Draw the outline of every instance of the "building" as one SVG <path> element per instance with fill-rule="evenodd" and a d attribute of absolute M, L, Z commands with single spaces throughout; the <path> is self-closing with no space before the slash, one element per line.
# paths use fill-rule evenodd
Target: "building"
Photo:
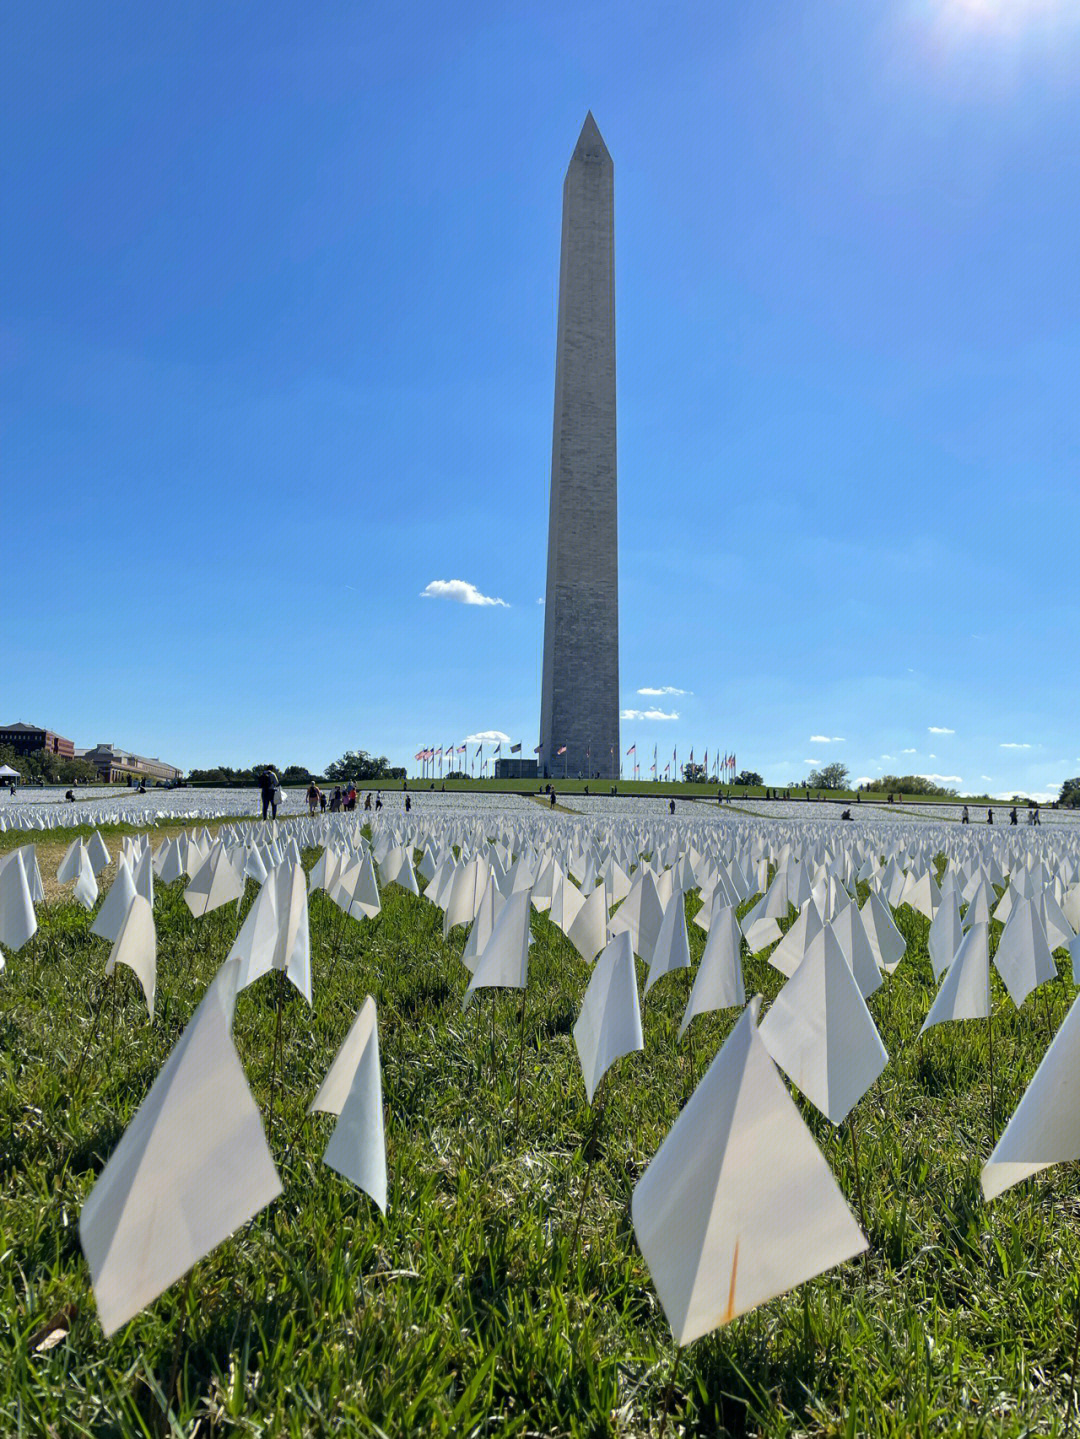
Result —
<path fill-rule="evenodd" d="M 538 762 L 534 759 L 508 758 L 500 758 L 495 760 L 495 779 L 536 779 L 538 775 Z"/>
<path fill-rule="evenodd" d="M 123 751 L 111 744 L 99 743 L 95 748 L 80 752 L 79 757 L 84 758 L 97 767 L 105 783 L 125 783 L 129 777 L 158 783 L 174 782 L 182 777 L 182 771 L 155 758 L 147 758 Z"/>
<path fill-rule="evenodd" d="M 590 111 L 585 121 L 564 180 L 540 735 L 540 766 L 544 775 L 615 775 L 620 749 L 619 714 L 617 503 L 614 281 L 614 190 L 611 158 Z"/>
<path fill-rule="evenodd" d="M 0 745 L 8 745 L 21 755 L 27 755 L 43 750 L 67 759 L 75 758 L 75 749 L 74 742 L 53 732 L 20 722 L 0 730 Z"/>

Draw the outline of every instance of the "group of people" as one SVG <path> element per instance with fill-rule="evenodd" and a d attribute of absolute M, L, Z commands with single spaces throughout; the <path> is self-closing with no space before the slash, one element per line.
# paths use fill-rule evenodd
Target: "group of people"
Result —
<path fill-rule="evenodd" d="M 1034 825 L 1041 826 L 1041 819 L 1038 804 L 1029 808 L 1027 822 L 1029 826 Z M 1016 826 L 1018 822 L 1018 812 L 1015 805 L 1009 810 L 1009 826 Z M 964 805 L 962 809 L 961 824 L 970 824 L 970 817 L 968 805 Z M 987 808 L 987 825 L 994 825 L 994 816 L 992 806 Z"/>

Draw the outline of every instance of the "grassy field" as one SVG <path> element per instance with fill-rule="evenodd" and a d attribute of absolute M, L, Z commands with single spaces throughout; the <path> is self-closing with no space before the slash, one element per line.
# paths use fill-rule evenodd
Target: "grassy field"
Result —
<path fill-rule="evenodd" d="M 0 977 L 0 1430 L 5 1435 L 607 1434 L 727 1433 L 1060 1433 L 1064 1430 L 1080 1267 L 1080 1187 L 1076 1165 L 1055 1168 L 984 1206 L 977 1174 L 991 1147 L 985 1025 L 957 1024 L 915 1039 L 933 993 L 924 919 L 905 906 L 896 913 L 910 952 L 870 1004 L 892 1061 L 857 1109 L 871 1252 L 701 1340 L 683 1353 L 674 1382 L 671 1338 L 629 1225 L 630 1191 L 737 1016 L 734 1011 L 695 1020 L 692 1051 L 675 1037 L 691 982 L 685 973 L 660 981 L 644 1008 L 646 1052 L 621 1061 L 610 1078 L 580 1242 L 573 1245 L 591 1123 L 571 1033 L 589 970 L 545 916 L 534 915 L 520 1126 L 513 1123 L 521 997 L 506 992 L 462 1015 L 464 929 L 442 941 L 441 911 L 391 886 L 375 922 L 345 921 L 322 893 L 310 901 L 315 1009 L 290 990 L 284 1007 L 285 1083 L 270 1138 L 285 1194 L 116 1336 L 103 1339 L 77 1235 L 79 1209 L 226 952 L 237 924 L 233 908 L 193 922 L 176 886 L 158 889 L 159 983 L 154 1024 L 129 973 L 87 1049 L 108 944 L 89 935 L 90 916 L 67 902 L 41 908 L 41 930 Z M 319 1161 L 333 1120 L 303 1114 L 366 994 L 378 1001 L 390 1183 L 388 1218 Z M 1063 976 L 1015 1011 L 995 978 L 996 1128 L 1011 1114 L 1075 991 Z M 234 1037 L 264 1119 L 268 1115 L 277 974 L 239 996 Z M 796 1096 L 796 1101 L 855 1208 L 850 1140 Z M 783 979 L 760 958 L 746 963 L 747 991 L 774 997 Z M 695 962 L 705 936 L 690 925 Z M 68 1329 L 50 1349 L 42 1335 Z"/>

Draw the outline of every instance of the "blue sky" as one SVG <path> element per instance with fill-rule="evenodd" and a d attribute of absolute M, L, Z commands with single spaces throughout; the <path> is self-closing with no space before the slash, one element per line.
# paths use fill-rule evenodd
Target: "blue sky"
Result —
<path fill-rule="evenodd" d="M 1070 0 L 762 0 L 762 4 L 290 5 L 264 1 L 197 7 L 28 4 L 6 13 L 0 71 L 3 176 L 0 436 L 6 536 L 0 573 L 5 645 L 2 719 L 44 723 L 88 745 L 104 739 L 181 764 L 326 761 L 357 746 L 406 762 L 419 748 L 496 730 L 531 748 L 537 742 L 562 179 L 586 110 L 592 108 L 615 162 L 622 699 L 625 711 L 673 717 L 623 719 L 623 751 L 726 749 L 779 785 L 837 758 L 857 777 L 907 771 L 946 776 L 961 789 L 1047 793 L 1080 770 L 1080 403 L 1080 13 Z M 428 584 L 455 580 L 504 605 L 423 596 Z"/>

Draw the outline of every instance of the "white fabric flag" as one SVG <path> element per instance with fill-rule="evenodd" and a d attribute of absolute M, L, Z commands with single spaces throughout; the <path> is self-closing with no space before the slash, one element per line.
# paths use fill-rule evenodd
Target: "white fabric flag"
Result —
<path fill-rule="evenodd" d="M 864 999 L 878 990 L 884 982 L 857 907 L 854 903 L 848 902 L 836 914 L 831 922 L 832 930 L 838 940 Z"/>
<path fill-rule="evenodd" d="M 606 891 L 604 885 L 600 884 L 589 895 L 570 926 L 567 937 L 587 963 L 591 963 L 604 947 L 607 933 L 607 912 Z"/>
<path fill-rule="evenodd" d="M 152 851 L 148 844 L 143 850 L 136 864 L 133 875 L 137 892 L 152 906 L 154 902 L 154 879 L 153 856 Z"/>
<path fill-rule="evenodd" d="M 133 901 L 138 893 L 126 858 L 122 857 L 118 860 L 117 873 L 91 928 L 91 934 L 114 942 L 122 929 Z"/>
<path fill-rule="evenodd" d="M 1015 904 L 1000 938 L 993 962 L 1015 1005 L 1019 1008 L 1029 993 L 1043 983 L 1056 977 L 1057 971 L 1038 912 L 1032 901 L 1025 899 Z"/>
<path fill-rule="evenodd" d="M 954 1020 L 989 1017 L 990 1011 L 990 976 L 987 923 L 981 922 L 973 925 L 965 936 L 920 1030 L 920 1034 L 936 1024 Z"/>
<path fill-rule="evenodd" d="M 105 970 L 106 977 L 112 974 L 117 963 L 123 963 L 135 972 L 144 991 L 150 1019 L 153 1020 L 156 985 L 156 934 L 151 907 L 142 896 L 134 894 L 112 948 Z"/>
<path fill-rule="evenodd" d="M 665 975 L 679 969 L 690 968 L 691 962 L 683 894 L 676 890 L 669 900 L 664 912 L 662 924 L 653 951 L 644 990 L 646 996 L 655 983 Z"/>
<path fill-rule="evenodd" d="M 1078 996 L 1043 1058 L 1024 1095 L 983 1170 L 981 1179 L 984 1196 L 990 1200 L 1021 1180 L 1053 1164 L 1080 1160 L 1080 1000 Z"/>
<path fill-rule="evenodd" d="M 57 872 L 57 882 L 61 884 L 71 883 L 78 879 L 81 870 L 85 846 L 81 838 L 76 838 L 71 844 L 65 853 Z"/>
<path fill-rule="evenodd" d="M 376 1005 L 373 997 L 368 996 L 349 1031 L 310 1109 L 334 1113 L 339 1117 L 323 1155 L 323 1162 L 368 1194 L 385 1215 L 387 1204 L 387 1175 Z"/>
<path fill-rule="evenodd" d="M 274 884 L 265 884 L 259 891 L 229 952 L 225 963 L 235 960 L 238 966 L 237 991 L 244 989 L 272 968 L 278 937 L 278 918 Z"/>
<path fill-rule="evenodd" d="M 815 904 L 807 904 L 770 954 L 768 962 L 788 978 L 794 974 L 802 962 L 811 943 L 822 931 L 823 921 Z"/>
<path fill-rule="evenodd" d="M 694 982 L 679 1033 L 680 1040 L 695 1016 L 706 1012 L 744 1005 L 746 1001 L 741 955 L 742 936 L 738 926 L 735 909 L 722 902 L 712 908 L 706 945 Z"/>
<path fill-rule="evenodd" d="M 644 1045 L 632 944 L 629 933 L 623 930 L 611 940 L 597 961 L 584 997 L 581 1010 L 573 1031 L 587 1095 L 590 1105 L 602 1076 L 614 1061 L 625 1054 L 643 1049 Z"/>
<path fill-rule="evenodd" d="M 893 972 L 906 952 L 906 941 L 898 929 L 888 909 L 876 893 L 872 892 L 859 913 L 879 967 L 889 974 Z"/>
<path fill-rule="evenodd" d="M 310 959 L 310 936 L 306 877 L 300 862 L 285 863 L 273 873 L 278 924 L 278 931 L 272 967 L 284 970 L 290 980 L 311 1005 L 312 1001 Z"/>
<path fill-rule="evenodd" d="M 514 893 L 507 899 L 496 920 L 493 931 L 478 960 L 463 1001 L 463 1008 L 468 1008 L 480 988 L 495 987 L 526 988 L 528 976 L 528 956 L 530 932 L 531 890 L 522 890 Z"/>
<path fill-rule="evenodd" d="M 964 931 L 959 908 L 959 901 L 955 889 L 943 894 L 941 903 L 930 927 L 928 939 L 928 952 L 935 979 L 939 981 L 951 964 L 962 940 Z"/>
<path fill-rule="evenodd" d="M 372 858 L 370 852 L 365 854 L 347 904 L 347 913 L 357 921 L 367 918 L 373 918 L 381 912 L 381 902 Z"/>
<path fill-rule="evenodd" d="M 85 1202 L 79 1219 L 80 1239 L 90 1269 L 101 1324 L 107 1337 L 126 1323 L 236 1229 L 281 1193 L 281 1184 L 265 1139 L 262 1122 L 231 1037 L 236 968 L 227 965 L 207 992 Z"/>
<path fill-rule="evenodd" d="M 803 1121 L 755 1028 L 760 1002 L 757 996 L 750 1002 L 634 1190 L 631 1205 L 636 1236 L 677 1344 L 686 1344 L 781 1293 L 862 1252 L 868 1245 L 810 1132 Z"/>
<path fill-rule="evenodd" d="M 88 910 L 92 909 L 98 897 L 99 889 L 85 847 L 80 853 L 80 869 L 74 885 L 73 898 Z"/>
<path fill-rule="evenodd" d="M 36 932 L 37 924 L 22 850 L 15 852 L 0 870 L 0 944 L 12 952 L 17 952 Z"/>
<path fill-rule="evenodd" d="M 758 1031 L 770 1054 L 804 1095 L 835 1125 L 839 1125 L 884 1069 L 888 1056 L 836 934 L 827 925 L 812 943 L 796 973 L 780 990 Z"/>
<path fill-rule="evenodd" d="M 111 858 L 108 850 L 99 832 L 96 829 L 87 844 L 87 853 L 95 878 L 110 864 Z"/>
<path fill-rule="evenodd" d="M 203 862 L 196 871 L 184 893 L 184 899 L 193 916 L 199 917 L 243 896 L 246 885 L 220 840 L 212 848 Z"/>

